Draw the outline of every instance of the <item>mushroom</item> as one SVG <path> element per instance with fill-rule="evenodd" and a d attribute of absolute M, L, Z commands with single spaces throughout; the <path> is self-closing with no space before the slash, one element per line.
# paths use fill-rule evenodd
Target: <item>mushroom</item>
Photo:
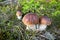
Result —
<path fill-rule="evenodd" d="M 30 13 L 26 14 L 23 18 L 22 21 L 27 27 L 26 28 L 27 30 L 31 30 L 35 31 L 37 28 L 38 22 L 39 24 L 39 19 L 37 15 L 32 13 Z"/>
<path fill-rule="evenodd" d="M 39 21 L 40 25 L 39 30 L 42 31 L 46 30 L 47 26 L 49 26 L 51 23 L 51 19 L 46 16 L 41 16 L 43 17 L 40 17 Z"/>
<path fill-rule="evenodd" d="M 20 20 L 21 20 L 22 16 L 21 10 L 20 12 L 19 9 L 16 13 L 17 18 Z"/>

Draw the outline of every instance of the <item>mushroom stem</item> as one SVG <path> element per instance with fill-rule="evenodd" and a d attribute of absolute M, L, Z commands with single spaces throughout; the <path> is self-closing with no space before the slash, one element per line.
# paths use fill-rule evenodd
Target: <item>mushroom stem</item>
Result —
<path fill-rule="evenodd" d="M 36 29 L 36 25 L 31 25 L 26 27 L 27 30 L 31 30 L 35 31 Z"/>
<path fill-rule="evenodd" d="M 26 30 L 29 30 L 29 26 L 27 24 Z"/>
<path fill-rule="evenodd" d="M 18 19 L 21 20 L 22 16 L 17 16 Z"/>
<path fill-rule="evenodd" d="M 31 30 L 32 29 L 30 25 L 27 25 L 26 30 Z"/>
<path fill-rule="evenodd" d="M 41 24 L 39 28 L 40 31 L 42 31 L 46 30 L 47 26 L 48 25 Z"/>

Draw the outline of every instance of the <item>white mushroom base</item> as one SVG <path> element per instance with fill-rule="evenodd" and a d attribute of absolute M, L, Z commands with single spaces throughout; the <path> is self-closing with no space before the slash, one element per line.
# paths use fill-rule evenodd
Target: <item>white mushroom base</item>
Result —
<path fill-rule="evenodd" d="M 37 31 L 42 31 L 46 30 L 47 26 L 48 25 L 42 25 L 44 24 L 38 25 L 39 24 L 35 25 L 31 25 L 26 27 L 26 30 L 30 30 Z"/>
<path fill-rule="evenodd" d="M 32 26 L 28 26 L 27 25 L 26 30 L 31 30 L 36 31 L 38 29 L 38 25 L 30 25 Z"/>
<path fill-rule="evenodd" d="M 40 24 L 42 25 L 39 26 L 39 30 L 42 31 L 46 30 L 47 26 L 47 25 Z"/>
<path fill-rule="evenodd" d="M 21 20 L 22 16 L 17 16 L 18 19 Z"/>

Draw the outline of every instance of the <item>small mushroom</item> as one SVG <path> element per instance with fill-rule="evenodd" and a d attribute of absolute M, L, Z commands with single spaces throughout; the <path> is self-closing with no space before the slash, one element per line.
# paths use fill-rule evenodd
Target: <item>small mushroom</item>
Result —
<path fill-rule="evenodd" d="M 26 29 L 35 31 L 39 22 L 39 19 L 37 15 L 32 13 L 29 13 L 27 14 L 23 17 L 22 22 L 27 26 Z"/>
<path fill-rule="evenodd" d="M 39 23 L 40 21 L 40 25 L 39 30 L 41 31 L 46 30 L 47 26 L 49 26 L 51 23 L 51 19 L 46 16 L 41 16 L 43 17 L 40 17 L 39 21 L 40 19 Z"/>
<path fill-rule="evenodd" d="M 18 18 L 20 21 L 22 17 L 22 13 L 18 10 L 16 13 L 17 18 Z"/>

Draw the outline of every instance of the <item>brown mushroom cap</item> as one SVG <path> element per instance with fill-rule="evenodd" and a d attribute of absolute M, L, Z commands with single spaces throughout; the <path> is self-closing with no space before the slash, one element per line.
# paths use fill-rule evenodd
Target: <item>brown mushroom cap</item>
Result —
<path fill-rule="evenodd" d="M 39 23 L 39 19 L 37 15 L 32 13 L 29 13 L 27 14 L 23 17 L 22 22 L 26 25 L 31 25 L 38 24 Z"/>
<path fill-rule="evenodd" d="M 51 24 L 51 19 L 46 16 L 42 16 L 41 18 L 40 16 L 39 22 L 40 24 L 44 24 L 49 25 Z"/>
<path fill-rule="evenodd" d="M 16 14 L 16 16 L 21 16 L 23 14 L 19 11 L 17 11 Z"/>

